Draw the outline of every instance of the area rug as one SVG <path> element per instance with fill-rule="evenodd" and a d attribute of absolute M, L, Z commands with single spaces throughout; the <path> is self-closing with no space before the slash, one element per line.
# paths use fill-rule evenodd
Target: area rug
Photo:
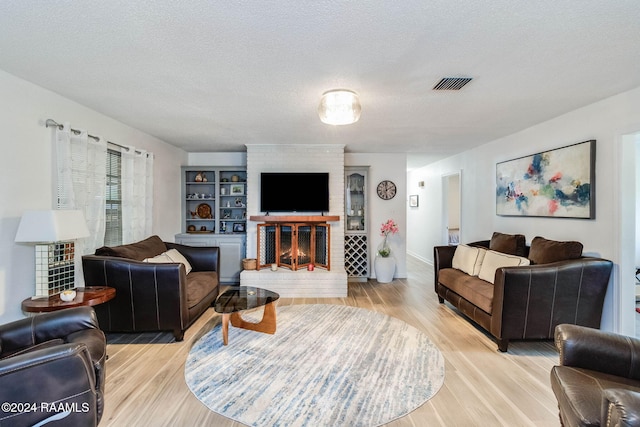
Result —
<path fill-rule="evenodd" d="M 186 383 L 195 396 L 211 410 L 231 419 L 250 426 L 378 426 L 405 415 L 423 404 L 439 390 L 444 380 L 444 361 L 442 355 L 428 337 L 415 328 L 395 318 L 364 309 L 347 306 L 319 304 L 283 306 L 277 309 L 277 332 L 272 335 L 229 327 L 229 345 L 223 347 L 220 323 L 193 345 L 186 362 L 185 373 Z"/>

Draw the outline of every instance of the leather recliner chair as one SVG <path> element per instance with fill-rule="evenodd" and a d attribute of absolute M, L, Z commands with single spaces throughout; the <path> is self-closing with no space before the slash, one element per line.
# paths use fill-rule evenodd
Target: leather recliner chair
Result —
<path fill-rule="evenodd" d="M 59 420 L 62 426 L 97 426 L 103 414 L 106 348 L 105 335 L 99 328 L 94 310 L 90 307 L 78 307 L 42 314 L 19 320 L 0 326 L 0 425 L 29 426 L 45 421 Z"/>
<path fill-rule="evenodd" d="M 572 324 L 561 324 L 555 328 L 555 343 L 560 355 L 560 366 L 554 366 L 551 371 L 551 385 L 558 402 L 560 419 L 563 427 L 586 426 L 640 426 L 640 339 L 625 336 Z"/>

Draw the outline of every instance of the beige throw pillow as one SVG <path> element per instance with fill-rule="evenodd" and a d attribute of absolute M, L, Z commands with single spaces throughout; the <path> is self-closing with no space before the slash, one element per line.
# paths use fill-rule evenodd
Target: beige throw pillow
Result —
<path fill-rule="evenodd" d="M 170 250 L 166 252 L 167 256 L 174 262 L 178 262 L 183 264 L 185 267 L 187 275 L 192 269 L 192 267 L 186 258 L 176 249 L 170 249 Z"/>
<path fill-rule="evenodd" d="M 452 267 L 462 271 L 472 276 L 477 276 L 480 271 L 486 251 L 484 248 L 474 247 L 462 244 L 457 246 L 452 261 Z"/>
<path fill-rule="evenodd" d="M 164 253 L 161 254 L 151 258 L 146 258 L 142 261 L 144 262 L 149 263 L 173 263 L 174 261 L 169 258 L 165 251 Z"/>
<path fill-rule="evenodd" d="M 521 266 L 529 265 L 530 263 L 529 259 L 513 255 L 509 255 L 489 250 L 487 250 L 478 277 L 481 279 L 494 284 L 495 274 L 497 269 L 502 267 Z"/>
<path fill-rule="evenodd" d="M 156 256 L 152 258 L 147 258 L 143 260 L 143 262 L 152 263 L 181 263 L 184 265 L 187 275 L 192 269 L 192 267 L 186 258 L 180 253 L 176 249 L 172 249 L 168 251 Z"/>

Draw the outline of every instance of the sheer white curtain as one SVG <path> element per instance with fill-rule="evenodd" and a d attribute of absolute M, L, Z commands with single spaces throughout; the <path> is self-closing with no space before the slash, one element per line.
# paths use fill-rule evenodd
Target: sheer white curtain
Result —
<path fill-rule="evenodd" d="M 103 244 L 105 229 L 105 199 L 106 177 L 106 159 L 107 145 L 105 139 L 88 137 L 86 130 L 76 133 L 71 130 L 69 123 L 65 123 L 62 129 L 56 127 L 55 136 L 55 145 L 57 169 L 57 209 L 78 209 L 83 211 L 91 235 L 87 238 L 76 241 L 76 271 L 81 271 L 81 255 L 92 253 Z M 82 274 L 76 274 L 76 281 L 82 283 Z"/>
<path fill-rule="evenodd" d="M 153 205 L 153 155 L 133 147 L 125 147 L 122 151 L 122 233 L 123 243 L 135 242 L 149 237 L 152 233 Z"/>

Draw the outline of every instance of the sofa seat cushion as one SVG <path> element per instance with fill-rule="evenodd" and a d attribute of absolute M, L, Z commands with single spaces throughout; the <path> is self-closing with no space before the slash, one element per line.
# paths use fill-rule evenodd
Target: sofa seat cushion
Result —
<path fill-rule="evenodd" d="M 573 424 L 567 420 L 567 425 L 588 426 L 601 426 L 602 391 L 606 389 L 625 389 L 640 392 L 640 381 L 607 374 L 585 369 L 567 366 L 553 366 L 551 373 L 551 384 L 563 416 L 574 420 Z"/>
<path fill-rule="evenodd" d="M 152 258 L 167 251 L 167 248 L 164 242 L 156 235 L 135 243 L 111 247 L 104 246 L 95 250 L 95 255 L 102 256 L 111 256 L 132 259 L 139 261 L 141 261 L 147 258 Z"/>
<path fill-rule="evenodd" d="M 471 276 L 459 270 L 451 268 L 447 268 L 439 270 L 438 277 L 438 281 L 443 285 L 470 302 L 487 313 L 491 314 L 492 310 L 493 294 L 494 289 L 492 284 L 473 276 Z"/>
<path fill-rule="evenodd" d="M 192 308 L 199 303 L 218 286 L 218 276 L 216 272 L 210 271 L 204 271 L 202 272 L 192 272 L 187 275 L 187 304 L 188 308 Z"/>

